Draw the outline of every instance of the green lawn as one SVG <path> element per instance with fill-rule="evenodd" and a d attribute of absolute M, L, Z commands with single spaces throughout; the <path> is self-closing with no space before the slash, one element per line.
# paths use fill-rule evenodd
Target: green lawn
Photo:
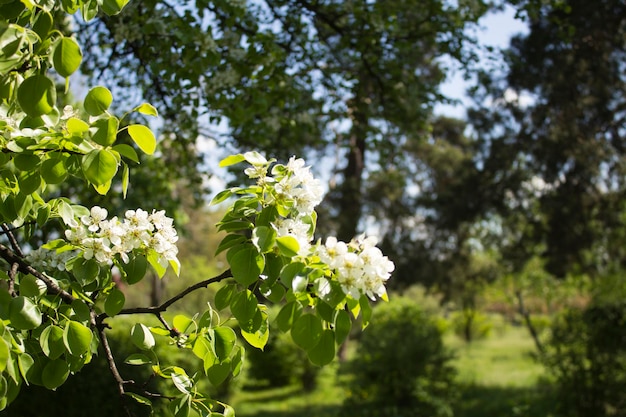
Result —
<path fill-rule="evenodd" d="M 503 330 L 495 333 L 486 339 L 466 344 L 453 335 L 446 336 L 446 344 L 455 351 L 457 356 L 454 363 L 459 372 L 457 380 L 461 388 L 461 396 L 455 408 L 455 417 L 551 417 L 551 403 L 549 399 L 549 386 L 543 381 L 545 376 L 541 365 L 535 362 L 532 356 L 534 345 L 525 328 L 506 326 Z M 308 394 L 295 386 L 258 390 L 245 390 L 235 395 L 231 401 L 240 417 L 333 417 L 339 415 L 341 404 L 347 394 L 339 379 L 347 377 L 337 375 L 337 363 L 322 370 L 317 389 Z M 372 417 L 384 417 L 373 414 Z"/>

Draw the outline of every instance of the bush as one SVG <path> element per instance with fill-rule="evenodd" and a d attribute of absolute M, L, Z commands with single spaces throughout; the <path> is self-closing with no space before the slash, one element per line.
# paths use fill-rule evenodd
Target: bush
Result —
<path fill-rule="evenodd" d="M 493 326 L 488 316 L 474 309 L 465 309 L 465 310 L 453 313 L 451 320 L 451 325 L 456 335 L 464 340 L 468 343 L 475 340 L 481 340 L 487 338 L 491 333 Z"/>
<path fill-rule="evenodd" d="M 296 346 L 289 333 L 275 331 L 270 333 L 269 339 L 263 351 L 250 347 L 246 351 L 246 373 L 247 377 L 260 385 L 268 385 L 272 387 L 280 387 L 289 385 L 293 383 L 300 383 L 305 390 L 310 390 L 314 388 L 317 375 L 319 369 L 310 362 L 305 351 Z"/>
<path fill-rule="evenodd" d="M 544 358 L 547 367 L 555 375 L 558 393 L 558 407 L 563 416 L 581 417 L 626 416 L 626 397 L 623 390 L 626 385 L 626 302 L 621 301 L 603 305 L 592 304 L 584 310 L 568 310 L 554 320 L 551 337 L 548 343 L 548 350 Z"/>
<path fill-rule="evenodd" d="M 345 407 L 355 412 L 355 407 L 376 410 L 382 415 L 403 415 L 436 417 L 452 415 L 452 403 L 457 393 L 452 381 L 456 373 L 450 362 L 452 356 L 443 345 L 442 332 L 433 317 L 425 312 L 420 306 L 406 298 L 399 298 L 390 303 L 377 306 L 373 312 L 377 319 L 363 333 L 354 358 L 348 365 L 353 377 L 349 385 L 350 393 Z"/>

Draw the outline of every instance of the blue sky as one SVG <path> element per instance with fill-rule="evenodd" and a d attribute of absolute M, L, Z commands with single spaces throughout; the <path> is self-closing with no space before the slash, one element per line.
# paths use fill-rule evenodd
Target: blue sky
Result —
<path fill-rule="evenodd" d="M 526 33 L 528 30 L 525 23 L 515 18 L 515 12 L 513 8 L 508 7 L 502 12 L 489 14 L 480 21 L 481 28 L 477 33 L 479 44 L 492 46 L 495 48 L 503 49 L 507 47 L 512 36 L 519 33 Z M 441 90 L 444 95 L 463 101 L 468 84 L 464 81 L 461 72 L 457 71 L 451 74 L 446 82 L 442 85 Z M 455 106 L 447 105 L 438 105 L 434 108 L 436 113 L 453 117 L 465 118 L 465 109 L 463 104 L 459 104 Z"/>

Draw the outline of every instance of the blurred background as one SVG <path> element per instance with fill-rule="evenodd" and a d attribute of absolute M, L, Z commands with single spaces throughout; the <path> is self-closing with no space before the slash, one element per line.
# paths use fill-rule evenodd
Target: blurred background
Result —
<path fill-rule="evenodd" d="M 155 305 L 196 282 L 226 270 L 225 259 L 213 256 L 221 237 L 213 228 L 224 208 L 207 204 L 215 193 L 242 180 L 240 173 L 217 168 L 217 161 L 231 153 L 256 150 L 285 162 L 292 155 L 302 156 L 326 185 L 326 196 L 318 211 L 318 234 L 347 241 L 361 232 L 378 236 L 383 251 L 397 266 L 389 285 L 391 302 L 375 305 L 372 324 L 362 332 L 354 330 L 333 364 L 322 369 L 312 366 L 287 335 L 275 328 L 265 352 L 248 350 L 245 375 L 208 389 L 231 402 L 241 417 L 351 417 L 626 416 L 626 197 L 626 3 L 622 0 L 349 0 L 134 0 L 118 16 L 102 16 L 86 24 L 79 16 L 55 22 L 59 30 L 75 35 L 83 47 L 83 67 L 71 84 L 80 86 L 65 97 L 69 105 L 81 101 L 87 85 L 103 84 L 112 90 L 120 113 L 147 100 L 159 109 L 160 119 L 152 125 L 159 135 L 159 158 L 145 157 L 132 171 L 131 188 L 125 201 L 116 193 L 101 198 L 81 183 L 68 183 L 65 195 L 80 195 L 116 214 L 138 207 L 164 209 L 173 217 L 180 232 L 181 277 L 155 278 L 125 290 L 128 305 Z M 95 361 L 54 393 L 29 387 L 3 416 L 118 415 L 115 387 L 104 362 Z M 180 313 L 193 314 L 211 302 L 218 287 L 195 293 L 178 306 Z M 133 325 L 131 319 L 117 318 L 111 322 L 114 351 L 132 353 L 132 348 L 115 341 Z M 162 346 L 165 355 L 182 355 L 174 346 Z M 168 415 L 165 404 L 155 403 L 157 415 Z M 136 369 L 121 370 L 131 379 Z"/>

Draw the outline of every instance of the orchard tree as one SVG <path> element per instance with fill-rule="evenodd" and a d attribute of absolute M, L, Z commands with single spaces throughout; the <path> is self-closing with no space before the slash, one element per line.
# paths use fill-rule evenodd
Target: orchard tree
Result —
<path fill-rule="evenodd" d="M 284 165 L 251 151 L 224 159 L 222 167 L 244 163 L 248 185 L 227 189 L 216 196 L 214 203 L 229 202 L 218 229 L 227 233 L 217 251 L 225 252 L 230 268 L 216 276 L 197 283 L 156 306 L 125 308 L 125 293 L 118 288 L 114 275 L 129 287 L 141 281 L 150 267 L 160 277 L 170 268 L 179 275 L 177 232 L 164 210 L 135 208 L 113 217 L 101 206 L 80 204 L 90 195 L 55 195 L 59 187 L 71 178 L 85 182 L 96 195 L 129 192 L 130 166 L 140 161 L 138 153 L 154 155 L 159 144 L 151 130 L 141 123 L 124 124 L 129 115 L 114 116 L 112 93 L 102 85 L 89 89 L 79 107 L 58 108 L 57 83 L 67 91 L 70 77 L 80 66 L 83 54 L 78 42 L 54 27 L 55 16 L 78 13 L 88 22 L 101 12 L 110 16 L 121 12 L 124 1 L 86 1 L 68 2 L 11 2 L 3 4 L 0 32 L 2 90 L 0 152 L 0 222 L 2 226 L 0 249 L 0 409 L 10 406 L 24 384 L 35 384 L 54 390 L 98 355 L 105 357 L 119 393 L 147 405 L 157 398 L 168 401 L 175 416 L 188 416 L 191 410 L 203 416 L 235 415 L 231 407 L 198 391 L 196 383 L 204 374 L 213 385 L 241 372 L 244 351 L 227 321 L 234 318 L 244 340 L 262 350 L 271 330 L 267 310 L 255 294 L 259 293 L 274 303 L 285 301 L 275 323 L 280 330 L 289 333 L 315 365 L 329 363 L 351 329 L 351 317 L 361 317 L 365 326 L 370 318 L 370 300 L 386 297 L 385 284 L 395 266 L 376 246 L 376 239 L 363 237 L 346 243 L 329 236 L 324 242 L 312 240 L 316 225 L 315 207 L 322 200 L 322 188 L 302 159 L 292 158 Z M 168 322 L 164 313 L 192 292 L 222 282 L 213 305 L 191 317 L 178 315 Z M 117 358 L 107 340 L 108 318 L 120 315 L 137 316 L 128 338 L 137 351 L 126 358 Z M 131 365 L 148 367 L 154 377 L 169 381 L 176 395 L 147 391 L 144 381 L 125 380 L 116 366 L 122 360 Z M 201 369 L 184 369 L 176 363 L 164 363 L 153 348 L 160 343 L 174 343 L 202 361 Z M 38 248 L 25 244 L 31 234 L 50 223 L 58 223 L 59 233 Z M 157 117 L 156 108 L 145 103 L 130 107 L 132 112 Z M 157 317 L 161 325 L 149 327 L 141 321 L 145 314 Z"/>

